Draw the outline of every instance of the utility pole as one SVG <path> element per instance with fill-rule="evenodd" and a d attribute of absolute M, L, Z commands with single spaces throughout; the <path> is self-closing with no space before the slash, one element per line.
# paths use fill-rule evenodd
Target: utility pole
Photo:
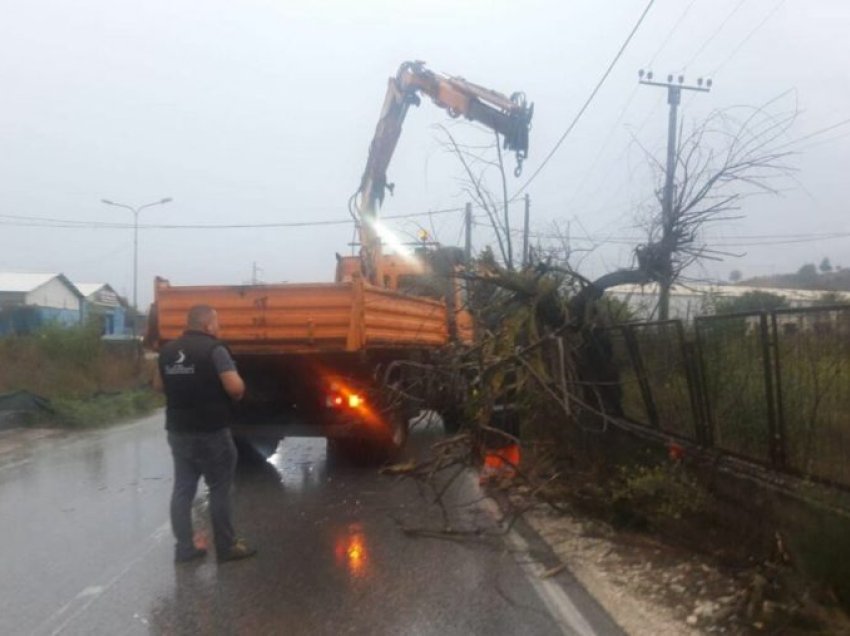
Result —
<path fill-rule="evenodd" d="M 524 218 L 523 241 L 522 264 L 523 268 L 527 267 L 529 263 L 529 234 L 530 212 L 530 197 L 527 192 L 524 196 Z"/>
<path fill-rule="evenodd" d="M 472 255 L 472 205 L 468 201 L 465 205 L 465 215 L 464 219 L 465 225 L 465 242 L 464 253 L 465 261 L 467 265 L 470 263 Z"/>
<path fill-rule="evenodd" d="M 679 75 L 675 84 L 673 74 L 668 75 L 666 82 L 653 81 L 652 71 L 646 73 L 641 69 L 639 73 L 639 84 L 667 88 L 669 109 L 668 118 L 668 138 L 665 183 L 662 201 L 662 236 L 661 241 L 662 251 L 665 257 L 659 283 L 659 320 L 669 319 L 669 296 L 673 278 L 672 263 L 674 212 L 674 195 L 677 140 L 677 113 L 682 90 L 689 90 L 701 92 L 710 92 L 713 80 L 698 78 L 697 85 L 684 85 L 685 76 Z"/>
<path fill-rule="evenodd" d="M 256 285 L 260 284 L 258 273 L 263 270 L 258 266 L 255 260 L 252 264 L 252 273 L 251 284 Z"/>

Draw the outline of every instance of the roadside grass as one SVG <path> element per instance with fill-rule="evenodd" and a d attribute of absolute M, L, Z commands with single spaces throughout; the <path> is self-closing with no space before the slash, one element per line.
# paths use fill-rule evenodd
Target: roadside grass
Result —
<path fill-rule="evenodd" d="M 56 413 L 43 423 L 55 424 L 72 429 L 79 429 L 105 426 L 150 413 L 164 403 L 161 396 L 150 390 L 141 389 L 108 394 L 97 395 L 86 398 L 57 398 L 52 403 Z"/>
<path fill-rule="evenodd" d="M 54 413 L 43 413 L 24 419 L 28 424 L 42 426 L 57 426 L 75 429 L 102 426 L 149 413 L 162 404 L 162 398 L 149 388 L 154 364 L 150 361 L 138 360 L 134 349 L 126 343 L 104 343 L 95 324 L 88 324 L 75 327 L 47 326 L 32 334 L 0 338 L 0 393 L 25 390 L 48 399 Z"/>
<path fill-rule="evenodd" d="M 737 486 L 721 487 L 726 482 L 706 467 L 687 476 L 676 464 L 633 461 L 632 453 L 614 459 L 608 447 L 609 476 L 597 481 L 593 500 L 602 515 L 617 526 L 656 533 L 720 556 L 736 567 L 745 567 L 749 557 L 755 557 L 776 575 L 766 577 L 802 605 L 801 614 L 818 616 L 822 609 L 805 600 L 810 593 L 826 607 L 840 606 L 850 612 L 850 539 L 846 538 L 847 518 L 847 497 L 831 507 L 820 503 L 822 494 L 812 498 L 801 492 L 803 504 L 752 486 L 743 479 Z M 775 395 L 773 417 L 783 436 L 786 465 L 804 475 L 850 486 L 850 428 L 847 417 L 850 407 L 850 323 L 845 319 L 797 321 L 792 328 L 777 329 L 775 342 L 766 350 L 759 331 L 743 318 L 730 317 L 701 324 L 697 369 L 708 404 L 714 446 L 763 463 L 769 463 L 770 423 L 768 395 Z M 687 371 L 659 327 L 635 329 L 648 386 L 658 410 L 660 429 L 695 439 L 694 430 L 680 425 L 697 418 L 687 399 Z M 646 424 L 650 422 L 635 368 L 624 345 L 613 348 L 620 371 L 624 410 L 627 417 Z M 769 394 L 764 376 L 769 371 L 773 385 Z M 820 616 L 828 624 L 833 618 Z"/>
<path fill-rule="evenodd" d="M 850 464 L 846 461 L 850 448 L 850 428 L 847 418 L 850 402 L 850 328 L 810 329 L 780 334 L 766 366 L 760 334 L 748 328 L 744 318 L 728 318 L 702 327 L 698 364 L 707 403 L 714 445 L 723 450 L 764 463 L 770 460 L 770 419 L 765 373 L 768 366 L 776 395 L 774 417 L 784 434 L 787 465 L 803 474 L 850 485 Z M 675 339 L 649 327 L 636 331 L 637 345 L 646 374 L 647 384 L 655 404 L 661 430 L 696 440 L 697 417 L 690 399 L 687 372 Z M 625 346 L 619 339 L 614 342 L 615 359 L 619 370 L 623 411 L 628 418 L 649 425 L 650 419 L 633 363 Z M 780 376 L 776 375 L 775 356 L 779 359 Z"/>

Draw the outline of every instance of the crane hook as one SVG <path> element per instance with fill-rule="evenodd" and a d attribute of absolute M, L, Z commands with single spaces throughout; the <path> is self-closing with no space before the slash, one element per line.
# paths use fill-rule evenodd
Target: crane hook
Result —
<path fill-rule="evenodd" d="M 523 169 L 523 157 L 519 154 L 516 155 L 517 164 L 514 171 L 514 175 L 517 179 L 521 176 Z"/>

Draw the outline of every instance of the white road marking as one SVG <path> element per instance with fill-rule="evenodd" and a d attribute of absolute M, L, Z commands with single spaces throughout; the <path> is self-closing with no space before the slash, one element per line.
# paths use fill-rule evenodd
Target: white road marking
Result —
<path fill-rule="evenodd" d="M 44 634 L 48 633 L 52 636 L 57 636 L 72 622 L 88 609 L 91 605 L 123 578 L 132 568 L 143 560 L 158 546 L 161 541 L 170 531 L 170 523 L 166 522 L 155 530 L 146 540 L 146 544 L 140 552 L 103 585 L 91 585 L 86 587 L 77 594 L 74 599 L 64 605 L 44 621 L 33 633 L 38 634 Z M 55 624 L 64 617 L 63 621 L 57 625 Z M 68 612 L 71 608 L 75 608 L 69 615 Z"/>
<path fill-rule="evenodd" d="M 24 459 L 2 465 L 0 465 L 0 472 L 18 467 L 32 463 L 32 459 Z"/>
<path fill-rule="evenodd" d="M 549 611 L 558 622 L 565 634 L 585 636 L 595 636 L 596 632 L 587 621 L 579 609 L 572 601 L 564 589 L 552 579 L 541 578 L 546 569 L 541 563 L 530 561 L 526 558 L 522 560 L 516 559 L 518 564 L 537 593 Z M 514 548 L 525 555 L 529 554 L 529 544 L 516 531 L 512 530 L 507 534 L 507 542 Z"/>
<path fill-rule="evenodd" d="M 527 541 L 515 530 L 510 530 L 506 536 L 507 543 L 516 551 L 514 559 L 542 601 L 561 629 L 563 633 L 569 636 L 598 636 L 596 632 L 563 588 L 552 579 L 541 577 L 547 570 L 542 564 L 532 559 Z M 494 519 L 501 520 L 503 515 L 495 501 L 491 499 L 485 499 L 480 502 L 480 507 L 487 511 Z M 470 479 L 477 488 L 474 477 L 470 474 Z"/>

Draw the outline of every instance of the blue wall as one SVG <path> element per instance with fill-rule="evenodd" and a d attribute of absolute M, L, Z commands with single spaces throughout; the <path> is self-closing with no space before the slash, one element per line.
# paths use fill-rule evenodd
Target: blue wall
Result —
<path fill-rule="evenodd" d="M 125 335 L 126 328 L 125 323 L 126 310 L 121 306 L 108 309 L 100 309 L 96 314 L 101 317 L 103 329 L 103 335 L 116 336 Z"/>
<path fill-rule="evenodd" d="M 111 307 L 84 302 L 83 317 L 83 322 L 95 317 L 100 321 L 103 336 L 122 336 L 127 335 L 126 316 L 126 308 L 120 305 Z"/>
<path fill-rule="evenodd" d="M 80 324 L 81 320 L 81 313 L 77 310 L 58 309 L 33 306 L 24 306 L 5 309 L 0 312 L 0 335 L 23 334 L 30 333 L 45 325 L 53 323 L 68 326 Z"/>

